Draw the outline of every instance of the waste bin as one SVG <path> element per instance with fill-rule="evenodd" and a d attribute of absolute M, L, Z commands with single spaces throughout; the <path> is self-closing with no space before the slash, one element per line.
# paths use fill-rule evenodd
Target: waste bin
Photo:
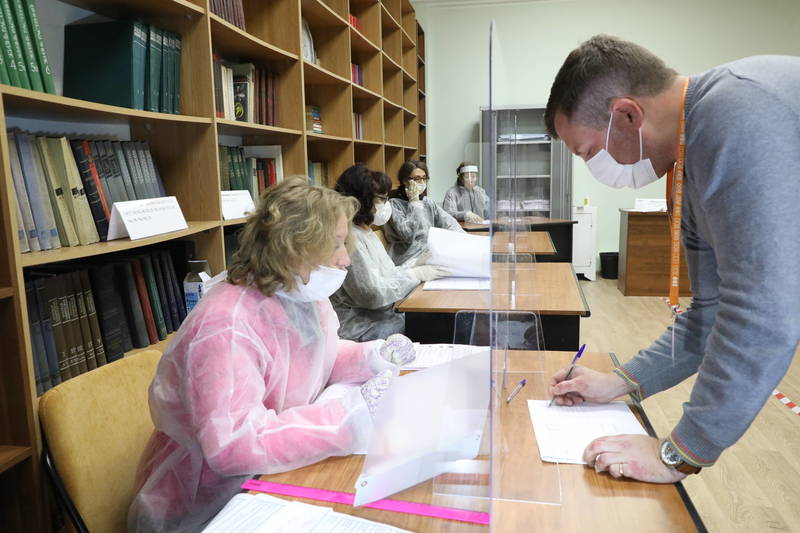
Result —
<path fill-rule="evenodd" d="M 619 252 L 600 252 L 601 276 L 606 279 L 618 279 L 618 268 Z"/>

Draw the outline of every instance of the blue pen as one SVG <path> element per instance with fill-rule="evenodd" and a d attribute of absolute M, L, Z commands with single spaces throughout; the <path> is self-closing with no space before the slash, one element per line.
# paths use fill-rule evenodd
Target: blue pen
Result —
<path fill-rule="evenodd" d="M 585 342 L 580 348 L 574 357 L 571 363 L 571 366 L 568 372 L 563 381 L 567 381 L 569 379 L 578 359 L 580 358 L 586 346 Z M 548 407 L 552 406 L 555 398 L 554 396 Z"/>

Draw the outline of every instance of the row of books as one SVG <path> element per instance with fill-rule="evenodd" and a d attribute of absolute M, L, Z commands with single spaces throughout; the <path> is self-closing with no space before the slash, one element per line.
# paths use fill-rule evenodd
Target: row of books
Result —
<path fill-rule="evenodd" d="M 363 120 L 363 114 L 358 112 L 353 112 L 353 127 L 356 140 L 357 139 L 364 139 Z"/>
<path fill-rule="evenodd" d="M 283 180 L 281 147 L 276 145 L 240 146 L 230 146 L 218 145 L 219 152 L 221 185 L 222 190 L 248 190 L 255 202 L 259 198 L 266 188 Z"/>
<path fill-rule="evenodd" d="M 152 198 L 164 196 L 164 188 L 146 142 L 75 139 L 64 137 L 36 136 L 27 132 L 12 129 L 7 132 L 11 168 L 16 200 L 16 214 L 19 231 L 18 237 L 21 251 L 27 252 L 90 244 L 106 240 L 113 202 Z"/>
<path fill-rule="evenodd" d="M 234 25 L 244 30 L 246 29 L 245 24 L 245 20 L 242 0 L 211 0 L 210 5 L 212 12 Z"/>
<path fill-rule="evenodd" d="M 314 162 L 308 159 L 308 176 L 312 185 L 326 186 L 328 183 L 328 167 L 326 162 Z"/>
<path fill-rule="evenodd" d="M 313 105 L 305 105 L 306 115 L 306 130 L 311 132 L 320 134 L 324 133 L 321 118 L 321 110 L 319 106 Z"/>
<path fill-rule="evenodd" d="M 93 22 L 94 18 L 90 17 L 64 27 L 64 96 L 147 111 L 178 114 L 180 108 L 181 35 L 136 21 Z"/>
<path fill-rule="evenodd" d="M 0 0 L 0 39 L 2 39 L 2 51 L 0 51 L 0 83 L 55 94 L 55 88 L 34 0 Z"/>
<path fill-rule="evenodd" d="M 357 64 L 351 63 L 351 78 L 352 82 L 363 87 L 364 83 L 363 74 L 363 70 L 362 66 Z"/>
<path fill-rule="evenodd" d="M 230 64 L 224 63 L 216 53 L 214 59 L 215 93 L 215 108 L 217 117 L 234 120 L 269 125 L 276 125 L 276 111 L 277 75 L 267 70 L 255 67 L 252 63 Z"/>
<path fill-rule="evenodd" d="M 349 14 L 349 22 L 352 27 L 358 30 L 360 30 L 360 21 L 355 15 L 351 14 Z"/>
<path fill-rule="evenodd" d="M 171 253 L 164 248 L 149 253 L 112 260 L 101 264 L 93 263 L 92 267 L 68 265 L 27 272 L 29 279 L 25 283 L 37 393 L 41 394 L 50 388 L 66 380 L 118 359 L 127 351 L 148 346 L 166 338 L 168 334 L 178 329 L 186 316 L 184 300 Z"/>

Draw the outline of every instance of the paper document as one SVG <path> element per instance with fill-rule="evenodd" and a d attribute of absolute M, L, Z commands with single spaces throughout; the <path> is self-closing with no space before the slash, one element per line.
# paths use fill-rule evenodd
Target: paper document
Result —
<path fill-rule="evenodd" d="M 336 512 L 328 507 L 312 505 L 295 501 L 290 501 L 264 494 L 241 493 L 234 496 L 203 531 L 203 533 L 326 533 L 334 531 L 338 533 L 409 533 L 405 530 Z"/>
<path fill-rule="evenodd" d="M 666 199 L 648 199 L 636 198 L 635 203 L 634 210 L 642 212 L 656 212 L 660 211 L 665 212 L 667 209 Z"/>
<path fill-rule="evenodd" d="M 622 434 L 647 434 L 626 403 L 619 401 L 602 405 L 586 403 L 571 407 L 554 405 L 548 408 L 550 400 L 528 400 L 528 406 L 542 461 L 565 463 L 586 464 L 582 458 L 584 450 L 590 442 L 599 437 Z"/>
<path fill-rule="evenodd" d="M 478 346 L 455 344 L 424 344 L 414 343 L 416 354 L 415 360 L 401 368 L 404 370 L 417 370 L 449 362 L 474 353 L 485 352 L 488 359 L 489 356 L 489 346 Z"/>
<path fill-rule="evenodd" d="M 469 277 L 482 277 L 487 278 L 491 276 L 491 257 L 490 238 L 486 236 L 472 235 L 468 233 L 452 231 L 436 228 L 430 228 L 428 234 L 428 246 L 430 253 L 428 264 L 442 267 L 450 276 Z"/>
<path fill-rule="evenodd" d="M 490 290 L 490 278 L 452 277 L 446 277 L 435 280 L 425 282 L 422 290 Z"/>

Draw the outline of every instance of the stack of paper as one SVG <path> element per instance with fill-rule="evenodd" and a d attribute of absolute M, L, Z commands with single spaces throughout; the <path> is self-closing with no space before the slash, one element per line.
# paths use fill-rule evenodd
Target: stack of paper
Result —
<path fill-rule="evenodd" d="M 424 344 L 414 343 L 416 357 L 414 361 L 402 367 L 403 370 L 417 370 L 449 362 L 474 353 L 485 352 L 487 357 L 489 356 L 489 347 L 455 344 Z"/>
<path fill-rule="evenodd" d="M 424 283 L 423 290 L 489 290 L 490 286 L 490 279 L 486 278 L 452 277 L 446 277 Z"/>
<path fill-rule="evenodd" d="M 463 277 L 477 277 L 490 278 L 491 257 L 490 238 L 486 236 L 471 235 L 465 232 L 457 232 L 436 228 L 430 228 L 428 234 L 428 246 L 430 253 L 428 264 L 440 266 L 452 276 Z"/>
<path fill-rule="evenodd" d="M 340 513 L 334 512 L 331 508 L 307 504 L 295 501 L 289 501 L 264 494 L 241 493 L 234 496 L 207 527 L 202 532 L 207 533 L 239 533 L 243 532 L 262 533 L 327 533 L 335 531 L 345 533 L 410 533 L 405 530 Z"/>

